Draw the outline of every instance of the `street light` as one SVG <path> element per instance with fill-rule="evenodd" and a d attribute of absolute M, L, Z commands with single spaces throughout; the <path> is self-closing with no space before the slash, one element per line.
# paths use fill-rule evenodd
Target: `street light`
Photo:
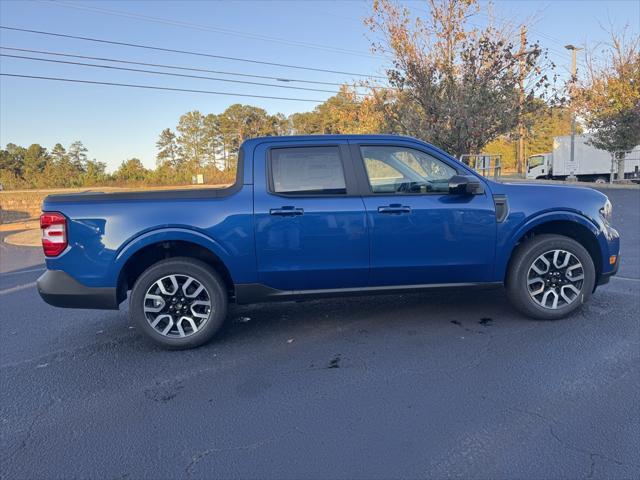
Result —
<path fill-rule="evenodd" d="M 577 77 L 576 54 L 579 48 L 571 44 L 569 44 L 564 46 L 564 48 L 572 52 L 571 77 L 570 92 L 571 100 L 573 100 L 573 93 L 574 87 Z M 571 168 L 574 169 L 575 153 L 575 141 L 576 125 L 575 110 L 572 104 L 571 109 L 571 131 L 570 154 L 570 160 Z M 573 170 L 571 170 L 571 176 L 573 176 Z"/>

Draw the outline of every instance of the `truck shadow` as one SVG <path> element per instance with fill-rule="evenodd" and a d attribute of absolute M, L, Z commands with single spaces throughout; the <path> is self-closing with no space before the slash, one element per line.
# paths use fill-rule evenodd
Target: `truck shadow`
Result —
<path fill-rule="evenodd" d="M 246 351 L 247 345 L 258 350 L 272 348 L 274 344 L 304 341 L 326 343 L 324 336 L 355 340 L 370 335 L 381 337 L 398 334 L 412 336 L 440 335 L 445 325 L 447 334 L 474 334 L 481 335 L 494 332 L 509 325 L 522 324 L 525 319 L 511 308 L 501 286 L 481 289 L 446 289 L 407 294 L 363 296 L 315 300 L 265 303 L 242 306 L 230 304 L 228 317 L 223 329 L 207 344 L 193 351 L 191 355 L 201 358 L 212 353 Z M 162 356 L 176 354 L 151 344 L 128 316 L 128 300 L 122 303 L 119 312 L 101 312 L 99 323 L 86 321 L 86 316 L 98 317 L 95 312 L 86 310 L 61 310 L 42 305 L 56 313 L 64 312 L 68 323 L 73 325 L 77 335 L 85 340 L 95 340 L 79 348 L 93 350 L 111 349 L 116 345 L 132 354 L 147 352 Z"/>
<path fill-rule="evenodd" d="M 508 303 L 502 287 L 487 287 L 476 289 L 450 289 L 398 295 L 381 295 L 291 302 L 265 303 L 246 306 L 231 305 L 226 327 L 212 342 L 219 343 L 233 342 L 239 338 L 246 339 L 253 336 L 308 334 L 313 335 L 315 331 L 338 329 L 345 330 L 355 325 L 369 330 L 377 330 L 384 334 L 385 330 L 405 329 L 412 332 L 427 331 L 435 324 L 445 323 L 482 334 L 483 330 L 494 326 L 497 320 L 511 322 L 523 319 Z"/>

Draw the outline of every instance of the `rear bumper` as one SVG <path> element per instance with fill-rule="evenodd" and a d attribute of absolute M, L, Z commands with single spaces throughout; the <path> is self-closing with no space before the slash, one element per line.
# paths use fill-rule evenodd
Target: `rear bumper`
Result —
<path fill-rule="evenodd" d="M 118 309 L 117 292 L 116 288 L 104 287 L 88 287 L 80 283 L 65 272 L 60 270 L 47 270 L 37 281 L 37 287 L 40 295 L 45 302 L 53 306 L 67 308 L 110 309 Z"/>

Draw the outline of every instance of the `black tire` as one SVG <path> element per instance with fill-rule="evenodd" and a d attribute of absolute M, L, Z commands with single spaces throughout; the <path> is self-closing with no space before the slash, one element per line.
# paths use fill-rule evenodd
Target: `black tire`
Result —
<path fill-rule="evenodd" d="M 129 309 L 131 318 L 146 335 L 152 341 L 165 348 L 172 349 L 186 349 L 198 347 L 208 342 L 220 330 L 227 316 L 227 306 L 228 300 L 225 286 L 219 275 L 213 269 L 203 262 L 185 257 L 174 257 L 156 263 L 143 272 L 137 280 L 131 292 Z M 145 298 L 149 290 L 161 279 L 174 275 L 180 278 L 190 277 L 198 282 L 204 287 L 204 293 L 200 294 L 207 296 L 210 302 L 209 312 L 200 312 L 209 315 L 199 326 L 197 331 L 192 330 L 184 337 L 165 335 L 151 325 L 146 315 L 154 315 L 145 311 Z M 171 297 L 166 297 L 166 304 L 170 304 Z M 191 328 L 187 322 L 186 329 Z M 181 333 L 185 330 L 181 326 Z"/>
<path fill-rule="evenodd" d="M 553 234 L 540 234 L 526 241 L 517 247 L 510 262 L 505 283 L 507 296 L 514 307 L 527 316 L 543 320 L 554 320 L 566 317 L 587 301 L 593 291 L 595 283 L 595 269 L 593 261 L 587 250 L 578 242 L 565 236 Z M 580 292 L 572 302 L 553 309 L 544 307 L 536 302 L 530 293 L 527 281 L 530 268 L 536 259 L 545 253 L 556 249 L 565 251 L 570 253 L 580 261 L 584 275 Z"/>

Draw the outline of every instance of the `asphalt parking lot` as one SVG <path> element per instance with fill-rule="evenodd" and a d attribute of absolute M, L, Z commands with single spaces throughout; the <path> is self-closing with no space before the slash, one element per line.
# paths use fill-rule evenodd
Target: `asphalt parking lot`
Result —
<path fill-rule="evenodd" d="M 555 322 L 530 321 L 509 307 L 501 289 L 440 291 L 430 293 L 232 307 L 228 329 L 209 345 L 192 351 L 167 352 L 150 345 L 128 321 L 127 312 L 54 309 L 40 299 L 33 284 L 43 267 L 40 250 L 0 244 L 0 322 L 1 438 L 0 475 L 2 479 L 25 478 L 446 478 L 511 479 L 551 478 L 640 478 L 640 190 L 606 190 L 614 206 L 614 223 L 622 235 L 623 260 L 618 276 L 597 291 L 589 304 L 571 318 Z"/>

